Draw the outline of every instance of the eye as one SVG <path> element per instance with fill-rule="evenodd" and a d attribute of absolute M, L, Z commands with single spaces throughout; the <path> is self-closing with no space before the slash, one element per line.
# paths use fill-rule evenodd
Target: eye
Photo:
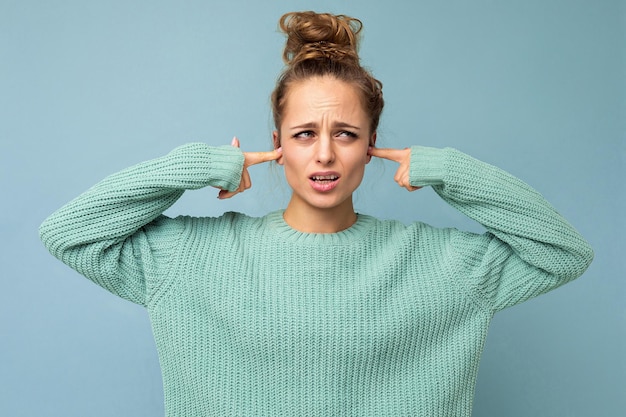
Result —
<path fill-rule="evenodd" d="M 292 135 L 293 138 L 296 139 L 308 139 L 314 136 L 314 132 L 310 130 L 306 130 L 308 131 L 304 131 L 298 132 Z"/>
<path fill-rule="evenodd" d="M 358 135 L 356 133 L 349 131 L 346 130 L 338 132 L 336 136 L 340 138 L 349 139 L 354 139 L 358 138 Z"/>

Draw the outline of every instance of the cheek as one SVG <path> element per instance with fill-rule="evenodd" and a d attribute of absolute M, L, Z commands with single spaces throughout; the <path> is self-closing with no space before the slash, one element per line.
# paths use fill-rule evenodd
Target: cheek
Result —
<path fill-rule="evenodd" d="M 290 151 L 283 148 L 282 164 L 284 173 L 287 180 L 299 177 L 299 175 L 305 168 L 302 159 L 302 155 Z"/>
<path fill-rule="evenodd" d="M 368 151 L 368 147 L 363 148 L 365 149 L 359 150 L 358 154 L 354 156 L 353 166 L 362 166 L 363 169 L 371 159 L 367 152 Z"/>
<path fill-rule="evenodd" d="M 366 153 L 362 154 L 360 153 L 357 155 L 353 155 L 347 163 L 346 167 L 353 175 L 354 179 L 359 179 L 364 175 L 365 167 L 368 161 L 368 157 Z"/>
<path fill-rule="evenodd" d="M 297 146 L 295 146 L 292 144 L 285 146 L 283 143 L 282 152 L 282 157 L 284 165 L 287 166 L 288 165 L 294 169 L 300 168 L 304 168 L 314 159 L 314 155 L 313 148 Z"/>
<path fill-rule="evenodd" d="M 295 161 L 293 160 L 297 159 L 289 150 L 285 150 L 283 147 L 282 159 L 282 163 L 285 169 L 287 169 L 295 165 Z"/>

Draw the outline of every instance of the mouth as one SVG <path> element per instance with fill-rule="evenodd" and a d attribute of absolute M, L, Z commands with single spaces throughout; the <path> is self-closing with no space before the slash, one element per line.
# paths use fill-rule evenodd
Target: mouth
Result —
<path fill-rule="evenodd" d="M 340 177 L 336 175 L 314 175 L 310 177 L 310 181 L 311 180 L 318 183 L 327 183 L 337 181 Z"/>
<path fill-rule="evenodd" d="M 319 192 L 327 192 L 335 188 L 339 181 L 340 177 L 337 173 L 319 173 L 318 174 L 314 174 L 309 177 L 310 183 L 313 189 Z"/>

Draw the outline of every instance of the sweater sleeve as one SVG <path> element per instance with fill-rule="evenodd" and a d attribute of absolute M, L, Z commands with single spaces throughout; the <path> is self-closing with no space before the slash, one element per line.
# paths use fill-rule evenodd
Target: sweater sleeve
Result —
<path fill-rule="evenodd" d="M 165 274 L 176 247 L 176 241 L 182 230 L 182 223 L 161 215 L 188 189 L 197 189 L 207 186 L 213 186 L 229 190 L 237 189 L 240 181 L 244 158 L 240 149 L 231 146 L 213 147 L 200 143 L 191 143 L 177 148 L 165 156 L 138 164 L 110 176 L 61 208 L 45 220 L 40 227 L 39 232 L 44 245 L 57 258 L 112 293 L 136 303 L 146 305 L 152 287 L 158 286 L 160 282 L 151 282 L 148 278 L 153 277 L 156 281 Z"/>
<path fill-rule="evenodd" d="M 479 296 L 495 312 L 551 290 L 582 275 L 593 259 L 593 251 L 585 240 L 539 193 L 520 180 L 498 168 L 475 159 L 454 149 L 437 149 L 417 146 L 412 148 L 410 172 L 411 184 L 415 186 L 431 186 L 441 198 L 461 212 L 483 225 L 488 231 L 482 235 L 455 231 L 451 235 L 451 249 L 461 260 L 457 273 Z"/>

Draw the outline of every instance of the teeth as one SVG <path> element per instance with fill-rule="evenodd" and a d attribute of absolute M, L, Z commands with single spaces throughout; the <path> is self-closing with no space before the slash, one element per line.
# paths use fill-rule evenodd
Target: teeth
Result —
<path fill-rule="evenodd" d="M 336 176 L 330 175 L 326 175 L 328 176 L 312 176 L 311 178 L 316 181 L 333 181 L 339 178 Z"/>

